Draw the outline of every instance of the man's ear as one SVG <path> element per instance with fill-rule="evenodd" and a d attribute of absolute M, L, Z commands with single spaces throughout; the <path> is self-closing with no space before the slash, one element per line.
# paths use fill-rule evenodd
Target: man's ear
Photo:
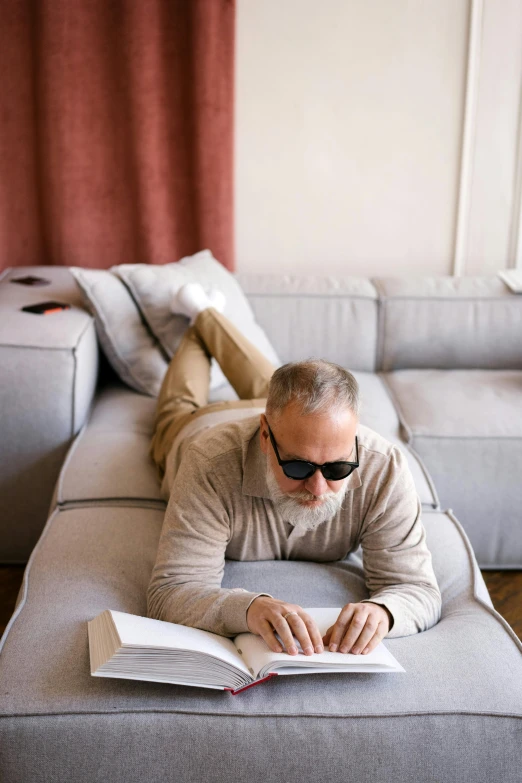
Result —
<path fill-rule="evenodd" d="M 269 436 L 266 416 L 263 412 L 260 415 L 260 448 L 265 455 L 268 451 L 268 442 Z"/>

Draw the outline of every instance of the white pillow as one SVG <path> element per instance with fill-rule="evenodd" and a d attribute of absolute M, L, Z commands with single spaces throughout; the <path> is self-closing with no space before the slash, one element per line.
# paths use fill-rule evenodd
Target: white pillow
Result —
<path fill-rule="evenodd" d="M 89 309 L 94 317 L 98 338 L 108 360 L 120 378 L 132 388 L 141 393 L 158 398 L 162 381 L 168 366 L 167 360 L 157 340 L 151 333 L 143 321 L 139 310 L 128 290 L 121 280 L 109 271 L 69 267 L 83 293 Z"/>
<path fill-rule="evenodd" d="M 173 356 L 189 323 L 186 317 L 173 314 L 170 309 L 171 300 L 179 288 L 187 282 L 200 282 L 207 291 L 213 286 L 225 293 L 226 303 L 224 313 L 259 350 L 263 353 L 276 368 L 280 366 L 281 362 L 262 328 L 256 323 L 253 311 L 239 284 L 230 272 L 212 256 L 211 250 L 204 250 L 194 255 L 186 257 L 177 262 L 161 265 L 137 264 L 124 264 L 111 267 L 110 271 L 118 275 L 128 287 L 151 331 L 156 337 L 169 358 Z M 210 389 L 214 390 L 228 383 L 217 362 L 212 360 Z"/>

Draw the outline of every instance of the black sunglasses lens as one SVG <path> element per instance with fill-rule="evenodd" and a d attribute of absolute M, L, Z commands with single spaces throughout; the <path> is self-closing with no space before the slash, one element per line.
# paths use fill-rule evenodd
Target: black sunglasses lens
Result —
<path fill-rule="evenodd" d="M 304 480 L 312 476 L 315 471 L 313 466 L 305 462 L 298 461 L 287 464 L 282 468 L 286 476 L 295 480 Z M 320 470 L 326 480 L 340 480 L 350 475 L 354 468 L 343 462 L 329 464 Z"/>
<path fill-rule="evenodd" d="M 323 475 L 326 480 L 340 480 L 346 477 L 351 474 L 354 468 L 353 467 L 342 462 L 337 463 L 332 463 L 324 467 L 322 470 Z"/>
<path fill-rule="evenodd" d="M 305 462 L 295 461 L 297 462 L 291 462 L 283 466 L 283 471 L 287 477 L 296 480 L 303 480 L 312 476 L 315 471 L 312 466 Z"/>

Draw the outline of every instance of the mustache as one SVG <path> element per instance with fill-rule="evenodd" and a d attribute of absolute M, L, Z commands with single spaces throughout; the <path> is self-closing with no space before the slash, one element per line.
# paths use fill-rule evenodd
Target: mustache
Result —
<path fill-rule="evenodd" d="M 291 492 L 287 492 L 281 493 L 291 499 L 312 500 L 327 500 L 325 499 L 336 497 L 336 493 L 331 490 L 329 490 L 318 496 L 308 491 L 304 490 L 298 490 Z"/>

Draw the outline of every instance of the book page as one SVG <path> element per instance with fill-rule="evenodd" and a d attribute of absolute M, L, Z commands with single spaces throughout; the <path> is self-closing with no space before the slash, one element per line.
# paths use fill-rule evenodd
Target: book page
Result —
<path fill-rule="evenodd" d="M 188 650 L 213 656 L 232 665 L 248 676 L 252 676 L 242 657 L 238 653 L 233 641 L 226 637 L 200 629 L 108 609 L 110 613 L 123 646 L 162 650 Z"/>
<path fill-rule="evenodd" d="M 286 652 L 274 653 L 260 636 L 250 633 L 244 633 L 234 637 L 234 645 L 240 650 L 244 660 L 253 671 L 256 678 L 264 675 L 271 671 L 276 671 L 280 674 L 307 673 L 334 671 L 342 671 L 343 667 L 355 671 L 371 671 L 405 671 L 382 642 L 371 652 L 366 655 L 325 651 L 308 656 L 303 653 L 299 641 L 294 636 L 294 641 L 299 653 L 292 656 Z M 332 608 L 305 608 L 306 612 L 314 619 L 322 636 L 334 624 L 341 612 L 341 608 Z M 281 667 L 289 667 L 288 671 L 283 671 Z"/>

